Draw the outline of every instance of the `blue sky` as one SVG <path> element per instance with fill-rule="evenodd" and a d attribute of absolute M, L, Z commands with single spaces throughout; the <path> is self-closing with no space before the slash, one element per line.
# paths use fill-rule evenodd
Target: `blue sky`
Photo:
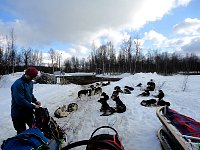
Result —
<path fill-rule="evenodd" d="M 159 32 L 169 37 L 172 32 L 172 27 L 176 24 L 183 22 L 185 19 L 186 18 L 200 18 L 199 9 L 200 11 L 200 2 L 197 0 L 193 0 L 186 6 L 181 6 L 171 10 L 169 14 L 167 14 L 160 20 L 153 22 L 150 23 L 145 26 L 144 30 L 151 30 L 151 28 L 158 31 Z"/>
<path fill-rule="evenodd" d="M 94 41 L 96 47 L 101 46 L 102 42 L 111 41 L 114 45 L 117 49 L 122 40 L 130 36 L 135 37 L 139 37 L 142 49 L 144 52 L 148 50 L 155 50 L 181 53 L 194 52 L 200 56 L 200 4 L 199 0 L 114 0 L 101 0 L 97 1 L 91 0 L 61 0 L 57 1 L 53 0 L 36 0 L 32 1 L 22 0 L 5 0 L 0 3 L 0 44 L 3 45 L 6 36 L 10 34 L 10 31 L 13 27 L 16 37 L 16 43 L 19 48 L 21 47 L 37 49 L 47 53 L 50 48 L 52 48 L 62 54 L 63 59 L 71 56 L 86 57 L 91 53 L 91 46 Z"/>

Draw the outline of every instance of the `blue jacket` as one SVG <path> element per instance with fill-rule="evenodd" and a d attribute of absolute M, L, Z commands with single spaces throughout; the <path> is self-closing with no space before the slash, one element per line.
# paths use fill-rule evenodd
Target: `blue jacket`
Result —
<path fill-rule="evenodd" d="M 11 117 L 19 118 L 23 118 L 32 117 L 33 115 L 33 111 L 34 105 L 31 103 L 35 103 L 37 101 L 33 94 L 33 82 L 26 79 L 25 75 L 23 75 L 23 76 L 15 81 L 11 87 L 11 95 L 12 99 L 11 110 Z"/>

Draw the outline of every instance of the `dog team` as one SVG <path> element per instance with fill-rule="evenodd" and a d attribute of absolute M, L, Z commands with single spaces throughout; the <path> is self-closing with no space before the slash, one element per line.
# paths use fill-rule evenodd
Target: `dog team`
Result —
<path fill-rule="evenodd" d="M 107 101 L 109 100 L 109 97 L 104 91 L 101 95 L 100 99 L 97 101 L 102 104 L 100 110 L 100 112 L 104 113 L 100 116 L 107 116 L 112 114 L 116 112 L 117 113 L 122 113 L 126 111 L 126 106 L 121 100 L 119 97 L 119 93 L 123 93 L 123 92 L 119 86 L 116 86 L 114 89 L 113 94 L 112 92 L 111 98 L 114 102 L 115 100 L 116 106 L 117 107 L 110 107 Z"/>
<path fill-rule="evenodd" d="M 165 99 L 163 99 L 165 95 L 163 91 L 161 89 L 157 91 L 159 92 L 158 95 L 153 96 L 153 97 L 158 98 L 157 100 L 153 98 L 148 100 L 142 100 L 140 104 L 143 106 L 166 106 L 164 105 L 170 106 L 170 103 L 166 101 L 163 100 Z M 154 81 L 153 80 L 152 78 L 148 83 L 147 81 L 147 85 L 146 90 L 145 88 L 143 93 L 142 91 L 142 93 L 137 96 L 140 96 L 146 97 L 150 96 L 150 91 L 154 91 L 156 86 Z M 136 86 L 141 87 L 142 84 L 140 83 Z"/>
<path fill-rule="evenodd" d="M 110 115 L 114 113 L 122 113 L 126 111 L 126 106 L 122 101 L 119 96 L 119 93 L 129 94 L 135 89 L 132 87 L 128 86 L 124 86 L 124 87 L 123 91 L 119 86 L 115 86 L 111 96 L 109 97 L 106 93 L 102 91 L 102 87 L 105 86 L 110 85 L 110 81 L 106 82 L 108 83 L 96 83 L 96 85 L 91 85 L 86 89 L 85 89 L 78 91 L 78 97 L 80 100 L 82 96 L 90 97 L 94 95 L 99 95 L 100 97 L 101 98 L 97 101 L 102 104 L 101 105 L 100 112 L 102 112 L 102 115 L 100 116 L 106 116 Z M 163 91 L 161 90 L 160 89 L 158 95 L 155 95 L 154 97 L 159 99 L 154 99 L 154 98 L 147 100 L 142 100 L 140 104 L 143 106 L 166 106 L 164 105 L 170 106 L 170 103 L 163 100 L 163 98 L 165 95 Z M 69 104 L 66 108 L 66 105 L 62 105 L 64 106 L 58 108 L 55 112 L 54 115 L 59 118 L 68 116 L 71 112 L 75 111 L 78 109 L 78 105 L 75 103 L 71 103 L 73 104 Z M 154 91 L 156 86 L 152 78 L 148 83 L 147 81 L 147 85 L 146 87 L 142 93 L 137 96 L 140 96 L 146 97 L 150 96 L 150 91 Z M 111 98 L 116 104 L 116 106 L 114 107 L 109 106 L 108 101 Z M 140 83 L 135 87 L 140 87 L 143 85 Z"/>
<path fill-rule="evenodd" d="M 54 113 L 54 116 L 58 118 L 66 117 L 72 112 L 76 111 L 78 108 L 78 104 L 76 103 L 70 103 L 68 106 L 64 105 L 60 107 L 57 108 Z M 102 88 L 101 88 L 99 83 L 96 83 L 96 87 L 93 85 L 90 86 L 90 88 L 83 90 L 78 91 L 78 98 L 80 98 L 81 100 L 82 95 L 89 96 L 100 94 L 99 95 L 102 93 Z M 101 86 L 106 86 L 110 84 L 110 81 L 106 82 L 108 83 L 101 83 Z"/>
<path fill-rule="evenodd" d="M 106 86 L 110 84 L 110 81 L 106 82 L 108 83 L 102 83 L 104 82 L 100 83 L 102 84 L 96 83 L 96 87 L 95 85 L 90 85 L 88 89 L 85 89 L 78 91 L 78 98 L 80 98 L 81 100 L 82 95 L 89 96 L 100 94 L 99 95 L 102 93 L 102 89 L 101 86 Z"/>
<path fill-rule="evenodd" d="M 109 96 L 104 92 L 102 92 L 102 87 L 110 84 L 110 81 L 106 82 L 108 83 L 96 83 L 96 85 L 90 85 L 89 88 L 82 90 L 78 91 L 78 98 L 82 99 L 80 98 L 83 96 L 90 97 L 94 95 L 100 95 L 100 99 L 97 101 L 102 104 L 100 111 L 101 112 L 103 112 L 102 116 L 109 115 L 113 114 L 115 112 L 122 113 L 126 111 L 126 107 L 120 99 L 119 97 L 119 93 L 131 94 L 131 91 L 135 89 L 134 88 L 127 86 L 124 87 L 124 91 L 118 86 L 115 87 L 113 92 L 111 96 L 111 99 L 116 102 L 116 107 L 110 107 L 107 101 L 109 100 Z"/>

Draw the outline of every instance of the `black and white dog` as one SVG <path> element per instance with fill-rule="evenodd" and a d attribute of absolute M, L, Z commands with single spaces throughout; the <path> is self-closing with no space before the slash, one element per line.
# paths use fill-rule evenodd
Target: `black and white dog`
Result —
<path fill-rule="evenodd" d="M 75 103 L 70 103 L 68 106 L 64 105 L 61 107 L 59 107 L 55 110 L 54 115 L 55 117 L 59 118 L 66 117 L 72 112 L 77 111 L 78 107 L 79 106 Z"/>
<path fill-rule="evenodd" d="M 102 88 L 100 87 L 96 87 L 98 88 L 94 88 L 93 91 L 93 95 L 95 95 L 100 94 L 98 95 L 102 94 Z"/>
<path fill-rule="evenodd" d="M 170 106 L 170 102 L 169 102 L 162 100 L 158 100 L 157 105 L 160 106 Z"/>
<path fill-rule="evenodd" d="M 56 109 L 54 113 L 54 116 L 58 118 L 66 117 L 71 113 L 67 111 L 67 109 L 66 105 L 63 105 L 63 106 Z"/>
<path fill-rule="evenodd" d="M 123 93 L 123 92 L 119 86 L 115 86 L 114 89 L 113 93 L 111 94 L 113 95 L 117 95 L 118 97 L 119 93 Z"/>
<path fill-rule="evenodd" d="M 148 100 L 142 100 L 140 104 L 143 106 L 149 107 L 152 106 L 170 106 L 170 102 L 169 102 L 162 100 L 158 100 L 158 101 L 155 99 L 150 99 Z"/>
<path fill-rule="evenodd" d="M 150 94 L 149 90 L 145 90 L 145 91 L 138 95 L 136 96 L 149 96 Z"/>
<path fill-rule="evenodd" d="M 118 113 L 122 113 L 126 111 L 126 105 L 122 102 L 117 94 L 112 94 L 111 99 L 116 102 L 115 112 L 116 111 Z"/>
<path fill-rule="evenodd" d="M 152 106 L 156 106 L 157 100 L 155 99 L 151 99 L 147 100 L 142 100 L 140 104 L 143 106 L 147 106 L 148 107 Z"/>
<path fill-rule="evenodd" d="M 105 116 L 113 114 L 115 112 L 114 108 L 110 107 L 108 103 L 107 104 L 107 100 L 109 100 L 109 97 L 104 91 L 101 95 L 100 99 L 97 101 L 102 104 L 101 109 L 100 107 L 100 112 L 102 112 L 104 113 L 100 116 Z"/>
<path fill-rule="evenodd" d="M 141 87 L 142 85 L 142 83 L 140 83 L 135 86 L 137 87 Z"/>
<path fill-rule="evenodd" d="M 131 91 L 129 89 L 125 88 L 124 89 L 124 94 L 131 94 Z"/>
<path fill-rule="evenodd" d="M 124 86 L 124 89 L 129 89 L 127 90 L 133 91 L 135 89 L 132 87 L 128 86 Z"/>
<path fill-rule="evenodd" d="M 78 91 L 78 98 L 81 98 L 81 95 L 90 96 L 91 96 L 91 91 L 93 90 L 89 89 L 85 89 L 87 90 L 82 90 Z"/>
<path fill-rule="evenodd" d="M 103 83 L 102 81 L 101 85 L 104 86 L 110 85 L 110 81 L 106 82 L 108 83 Z"/>
<path fill-rule="evenodd" d="M 78 104 L 76 103 L 70 103 L 67 107 L 67 111 L 70 112 L 77 111 L 78 107 Z"/>
<path fill-rule="evenodd" d="M 119 86 L 115 86 L 114 89 L 116 91 L 119 93 L 123 93 L 123 92 Z"/>

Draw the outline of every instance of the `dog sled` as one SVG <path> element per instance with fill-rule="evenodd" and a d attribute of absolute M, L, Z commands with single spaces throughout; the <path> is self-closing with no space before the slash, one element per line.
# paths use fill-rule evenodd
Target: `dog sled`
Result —
<path fill-rule="evenodd" d="M 43 108 L 41 107 L 37 109 L 36 108 L 34 115 L 34 120 L 31 128 L 28 129 L 15 136 L 14 136 L 3 141 L 3 145 L 2 143 L 1 148 L 3 150 L 12 150 L 10 149 L 19 150 L 60 150 L 62 142 L 65 141 L 65 134 L 61 127 L 57 124 L 55 120 L 50 116 L 47 108 Z"/>
<path fill-rule="evenodd" d="M 160 142 L 163 149 L 166 150 L 198 150 L 200 147 L 200 123 L 189 117 L 179 113 L 172 109 L 166 106 L 162 107 L 158 107 L 156 111 L 156 114 L 160 121 L 161 121 L 162 125 L 158 130 L 157 132 L 157 136 Z"/>
<path fill-rule="evenodd" d="M 60 150 L 61 146 L 61 143 L 58 141 L 54 139 L 49 139 L 46 137 L 44 135 L 41 131 L 40 129 L 36 128 L 30 128 L 15 136 L 7 139 L 3 141 L 3 145 L 2 143 L 1 148 L 3 150 L 13 150 L 11 149 L 18 150 L 54 150 Z"/>
<path fill-rule="evenodd" d="M 68 150 L 77 147 L 85 145 L 86 146 L 86 150 L 124 150 L 124 148 L 122 144 L 118 134 L 116 130 L 113 128 L 109 126 L 102 126 L 94 130 L 94 131 L 91 135 L 90 139 L 88 140 L 76 141 L 78 142 L 71 143 L 61 149 L 62 150 Z M 116 134 L 99 134 L 95 135 L 97 131 L 101 130 L 99 129 L 111 129 Z"/>

